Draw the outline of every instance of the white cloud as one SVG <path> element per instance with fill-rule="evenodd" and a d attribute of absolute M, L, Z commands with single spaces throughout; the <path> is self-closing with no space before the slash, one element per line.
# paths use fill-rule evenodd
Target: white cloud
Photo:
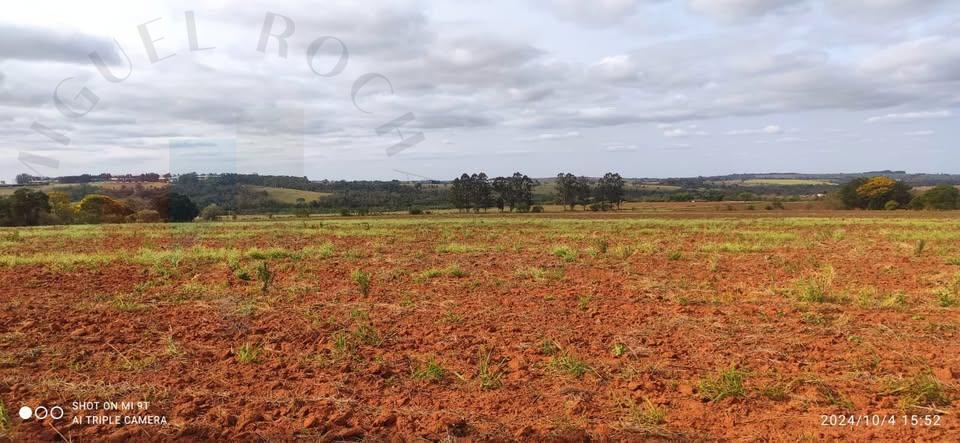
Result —
<path fill-rule="evenodd" d="M 631 144 L 617 143 L 610 143 L 603 149 L 608 152 L 630 152 L 637 151 L 637 146 Z"/>
<path fill-rule="evenodd" d="M 782 10 L 787 8 L 801 6 L 808 0 L 688 0 L 689 7 L 695 11 L 724 19 L 737 19 L 746 17 L 762 15 Z"/>
<path fill-rule="evenodd" d="M 577 138 L 581 138 L 581 133 L 577 131 L 570 131 L 563 133 L 546 133 L 540 134 L 536 136 L 530 137 L 521 137 L 514 139 L 517 141 L 529 142 L 546 141 L 560 140 Z"/>
<path fill-rule="evenodd" d="M 895 81 L 916 82 L 944 82 L 960 80 L 960 38 L 950 38 L 942 36 L 931 36 L 899 43 L 884 48 L 864 60 L 860 67 L 866 75 L 878 76 L 886 76 Z"/>
<path fill-rule="evenodd" d="M 592 72 L 602 79 L 612 81 L 618 81 L 635 80 L 640 77 L 637 64 L 629 55 L 617 55 L 603 58 L 602 60 L 591 67 Z"/>
<path fill-rule="evenodd" d="M 936 111 L 925 111 L 901 113 L 895 113 L 872 117 L 866 120 L 867 123 L 881 123 L 907 121 L 919 120 L 938 119 L 949 118 L 953 116 L 952 112 L 948 110 L 938 110 Z"/>
<path fill-rule="evenodd" d="M 668 137 L 674 138 L 683 137 L 704 136 L 708 136 L 710 134 L 708 132 L 700 130 L 696 130 L 692 128 L 687 129 L 679 128 L 674 128 L 663 131 L 663 136 Z"/>
<path fill-rule="evenodd" d="M 734 130 L 728 131 L 724 134 L 733 136 L 742 135 L 765 135 L 780 134 L 784 132 L 784 131 L 780 126 L 776 125 L 769 125 L 759 129 L 750 129 Z"/>
<path fill-rule="evenodd" d="M 619 23 L 628 17 L 634 14 L 641 0 L 537 0 L 540 4 L 548 9 L 560 18 L 569 21 L 575 22 L 592 27 L 604 26 Z"/>
<path fill-rule="evenodd" d="M 930 136 L 935 134 L 935 132 L 931 130 L 920 130 L 916 131 L 909 131 L 904 133 L 905 136 L 914 136 L 919 137 Z"/>

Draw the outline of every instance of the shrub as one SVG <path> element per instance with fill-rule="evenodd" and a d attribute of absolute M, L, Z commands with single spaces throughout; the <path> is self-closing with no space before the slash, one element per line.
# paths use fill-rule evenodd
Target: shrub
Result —
<path fill-rule="evenodd" d="M 531 208 L 531 212 L 536 213 L 540 213 L 544 212 L 544 208 L 543 207 L 539 205 L 536 205 Z"/>
<path fill-rule="evenodd" d="M 215 221 L 219 219 L 225 212 L 220 206 L 214 203 L 207 206 L 200 212 L 200 216 L 203 220 L 210 221 Z"/>
<path fill-rule="evenodd" d="M 900 208 L 900 203 L 896 202 L 898 201 L 891 200 L 884 205 L 884 209 L 889 211 L 896 210 Z"/>
<path fill-rule="evenodd" d="M 412 208 L 408 211 L 409 215 L 421 215 L 423 214 L 423 210 L 418 208 Z"/>

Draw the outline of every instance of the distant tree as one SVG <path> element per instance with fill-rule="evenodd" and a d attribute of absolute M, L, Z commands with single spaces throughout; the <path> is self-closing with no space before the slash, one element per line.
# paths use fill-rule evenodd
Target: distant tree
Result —
<path fill-rule="evenodd" d="M 951 210 L 960 209 L 960 192 L 956 187 L 949 185 L 939 185 L 916 197 L 909 206 L 916 209 L 941 210 Z"/>
<path fill-rule="evenodd" d="M 511 211 L 516 207 L 523 208 L 525 211 L 529 209 L 533 202 L 533 189 L 536 184 L 531 178 L 519 172 L 515 172 L 512 177 L 509 178 L 511 199 L 508 201 Z"/>
<path fill-rule="evenodd" d="M 564 206 L 569 206 L 572 211 L 577 204 L 585 207 L 589 203 L 591 191 L 589 180 L 584 177 L 577 177 L 570 173 L 562 173 L 557 175 L 556 187 L 557 199 L 560 204 Z"/>
<path fill-rule="evenodd" d="M 574 182 L 574 188 L 577 204 L 581 205 L 585 211 L 591 200 L 591 188 L 589 179 L 582 176 L 576 178 Z"/>
<path fill-rule="evenodd" d="M 471 198 L 474 206 L 474 210 L 478 213 L 480 209 L 486 210 L 494 205 L 490 183 L 486 174 L 482 172 L 476 174 L 472 174 L 470 178 Z"/>
<path fill-rule="evenodd" d="M 470 194 L 469 190 L 470 182 L 470 176 L 464 173 L 460 177 L 453 180 L 450 191 L 450 199 L 454 207 L 460 211 L 469 210 L 470 206 Z"/>
<path fill-rule="evenodd" d="M 9 223 L 16 226 L 32 226 L 40 224 L 42 217 L 50 212 L 49 197 L 43 192 L 30 189 L 17 189 L 11 197 L 8 209 L 9 213 Z"/>
<path fill-rule="evenodd" d="M 76 210 L 70 199 L 70 196 L 63 192 L 55 191 L 48 194 L 51 211 L 61 223 L 68 224 L 75 222 L 77 215 Z"/>
<path fill-rule="evenodd" d="M 619 210 L 625 193 L 624 188 L 624 181 L 618 173 L 607 172 L 597 183 L 595 193 L 597 198 L 600 202 L 602 208 L 607 204 L 616 205 Z"/>
<path fill-rule="evenodd" d="M 841 200 L 845 208 L 874 209 L 884 209 L 890 201 L 896 202 L 899 206 L 907 206 L 911 201 L 910 187 L 903 182 L 895 180 L 885 176 L 876 176 L 868 178 L 858 178 L 844 185 L 839 192 Z"/>
<path fill-rule="evenodd" d="M 557 177 L 555 186 L 557 195 L 557 202 L 564 206 L 569 206 L 572 211 L 578 200 L 578 196 L 576 188 L 576 176 L 570 173 L 560 173 Z"/>
<path fill-rule="evenodd" d="M 295 216 L 302 218 L 306 218 L 310 216 L 310 210 L 304 198 L 297 198 L 296 202 L 296 206 L 294 210 Z"/>
<path fill-rule="evenodd" d="M 183 185 L 189 185 L 196 184 L 199 180 L 197 173 L 187 173 L 179 176 L 177 182 L 178 184 Z"/>
<path fill-rule="evenodd" d="M 217 204 L 213 203 L 204 207 L 200 213 L 200 217 L 204 220 L 209 221 L 215 221 L 225 214 L 225 211 Z"/>
<path fill-rule="evenodd" d="M 861 209 L 866 208 L 867 203 L 857 191 L 862 186 L 867 182 L 867 178 L 857 178 L 847 183 L 838 191 L 841 202 L 844 208 L 851 209 Z"/>
<path fill-rule="evenodd" d="M 174 222 L 188 222 L 192 221 L 198 216 L 200 211 L 197 206 L 188 196 L 177 193 L 170 193 L 167 202 L 167 220 Z M 158 210 L 162 214 L 164 213 Z"/>
<path fill-rule="evenodd" d="M 511 177 L 497 177 L 491 181 L 491 189 L 496 195 L 495 201 L 498 208 L 502 211 L 505 205 L 512 212 L 519 207 L 525 210 L 532 205 L 534 181 L 527 176 L 516 171 Z"/>
<path fill-rule="evenodd" d="M 513 205 L 511 202 L 512 197 L 511 192 L 510 180 L 504 177 L 497 177 L 492 180 L 491 185 L 492 190 L 496 195 L 495 199 L 497 208 L 502 212 L 508 204 L 513 211 Z"/>
<path fill-rule="evenodd" d="M 79 218 L 84 222 L 89 223 L 115 223 L 123 221 L 126 216 L 134 213 L 120 202 L 108 196 L 96 194 L 92 194 L 84 197 L 78 205 L 77 210 Z"/>
<path fill-rule="evenodd" d="M 13 225 L 12 218 L 11 210 L 12 202 L 10 197 L 0 197 L 0 226 L 9 226 Z"/>

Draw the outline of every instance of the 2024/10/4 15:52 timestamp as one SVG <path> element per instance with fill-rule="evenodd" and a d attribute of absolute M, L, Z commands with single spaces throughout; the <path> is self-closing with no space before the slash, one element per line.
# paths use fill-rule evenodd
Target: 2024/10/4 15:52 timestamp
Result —
<path fill-rule="evenodd" d="M 832 415 L 820 415 L 821 426 L 835 426 L 839 427 L 844 426 L 906 426 L 929 427 L 941 426 L 942 417 L 939 415 L 853 415 L 832 414 Z"/>

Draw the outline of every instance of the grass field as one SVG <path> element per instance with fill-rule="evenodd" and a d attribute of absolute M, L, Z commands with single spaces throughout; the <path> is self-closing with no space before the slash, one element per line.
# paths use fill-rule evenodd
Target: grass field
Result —
<path fill-rule="evenodd" d="M 133 183 L 111 182 L 94 182 L 87 185 L 99 187 L 106 189 L 118 189 L 124 187 L 132 188 L 138 185 L 148 188 L 159 188 L 169 186 L 165 183 L 157 182 L 143 182 Z M 81 185 L 67 184 L 52 184 L 54 185 L 32 186 L 28 187 L 34 190 L 38 190 L 47 193 L 66 189 L 72 187 Z M 0 196 L 8 196 L 13 194 L 19 187 L 0 187 Z"/>
<path fill-rule="evenodd" d="M 816 185 L 837 185 L 837 183 L 825 180 L 803 179 L 748 179 L 744 180 L 731 180 L 720 182 L 719 183 L 730 185 L 753 186 L 785 186 Z"/>
<path fill-rule="evenodd" d="M 960 432 L 956 418 L 960 365 L 960 219 L 955 215 L 820 213 L 758 211 L 762 216 L 709 211 L 698 214 L 572 214 L 345 218 L 177 224 L 140 224 L 0 229 L 0 403 L 10 415 L 21 405 L 96 399 L 151 401 L 150 413 L 167 417 L 165 427 L 125 427 L 5 421 L 3 432 L 13 441 L 113 439 L 276 440 L 292 435 L 311 440 L 384 439 L 397 434 L 434 440 L 468 437 L 480 440 L 753 440 L 948 440 Z M 821 414 L 940 415 L 939 426 L 821 426 Z"/>
<path fill-rule="evenodd" d="M 269 198 L 285 204 L 296 204 L 298 199 L 302 198 L 305 202 L 309 202 L 321 199 L 332 194 L 326 193 L 300 190 L 285 188 L 276 188 L 248 185 L 242 185 L 246 189 L 255 192 L 263 191 L 267 193 Z"/>

